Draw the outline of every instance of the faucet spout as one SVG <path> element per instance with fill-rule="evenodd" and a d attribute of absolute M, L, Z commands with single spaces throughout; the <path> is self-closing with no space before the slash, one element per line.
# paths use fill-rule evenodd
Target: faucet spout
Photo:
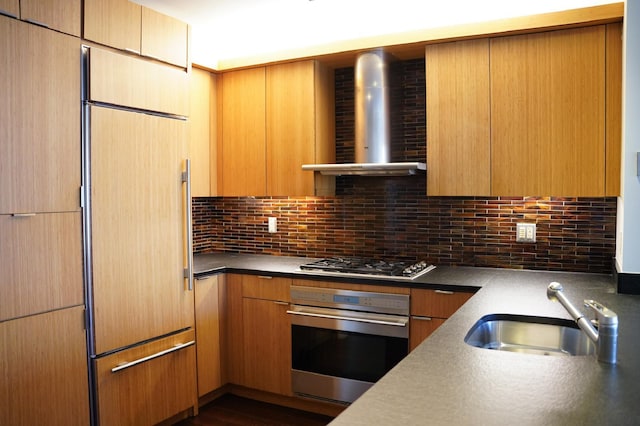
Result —
<path fill-rule="evenodd" d="M 581 330 L 596 344 L 598 357 L 598 361 L 613 364 L 617 363 L 617 333 L 618 321 L 617 314 L 594 300 L 585 300 L 585 307 L 587 307 L 595 313 L 598 331 L 580 310 L 578 310 L 567 298 L 564 294 L 562 285 L 557 282 L 551 282 L 547 289 L 547 296 L 549 300 L 555 301 L 559 301 L 572 317 Z"/>

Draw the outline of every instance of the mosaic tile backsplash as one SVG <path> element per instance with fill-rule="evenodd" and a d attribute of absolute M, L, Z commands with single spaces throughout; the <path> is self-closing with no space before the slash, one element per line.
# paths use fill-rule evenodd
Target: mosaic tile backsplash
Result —
<path fill-rule="evenodd" d="M 196 198 L 193 204 L 195 253 L 230 251 L 231 252 L 314 257 L 339 256 L 363 256 L 408 261 L 423 260 L 438 265 L 458 265 L 610 273 L 615 252 L 616 198 L 502 197 L 426 197 L 426 177 L 338 177 L 335 197 L 230 197 Z M 398 62 L 393 64 L 392 119 L 392 161 L 422 161 L 426 158 L 424 60 Z M 353 160 L 353 68 L 336 70 L 336 152 L 339 163 Z M 537 223 L 537 243 L 515 243 L 517 222 Z M 278 233 L 267 233 L 267 217 L 278 218 Z"/>

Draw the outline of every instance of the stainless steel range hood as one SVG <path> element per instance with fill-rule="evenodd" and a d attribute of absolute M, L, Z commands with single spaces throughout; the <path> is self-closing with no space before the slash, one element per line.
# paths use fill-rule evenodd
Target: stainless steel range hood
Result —
<path fill-rule="evenodd" d="M 390 91 L 388 80 L 388 65 L 383 51 L 377 50 L 360 54 L 356 60 L 355 76 L 355 163 L 339 164 L 322 164 L 302 165 L 303 170 L 316 171 L 326 175 L 384 175 L 388 176 L 411 175 L 427 170 L 425 163 L 415 162 L 390 162 L 391 148 L 389 103 Z"/>

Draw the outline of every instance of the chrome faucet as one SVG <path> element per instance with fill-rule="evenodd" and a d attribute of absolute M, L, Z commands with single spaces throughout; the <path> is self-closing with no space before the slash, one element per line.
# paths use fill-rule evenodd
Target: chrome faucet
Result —
<path fill-rule="evenodd" d="M 617 314 L 594 300 L 584 300 L 584 306 L 595 313 L 595 319 L 590 321 L 569 301 L 563 293 L 563 288 L 561 284 L 557 282 L 551 282 L 547 289 L 547 296 L 551 301 L 558 300 L 572 317 L 577 324 L 595 344 L 597 349 L 597 357 L 598 361 L 611 364 L 615 364 L 617 360 L 617 353 L 618 319 Z"/>

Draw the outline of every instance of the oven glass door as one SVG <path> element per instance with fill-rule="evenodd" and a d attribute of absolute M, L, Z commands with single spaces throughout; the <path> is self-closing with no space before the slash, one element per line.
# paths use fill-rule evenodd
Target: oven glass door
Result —
<path fill-rule="evenodd" d="M 377 381 L 408 354 L 408 339 L 403 337 L 396 337 L 299 325 L 292 325 L 292 368 L 296 370 L 305 371 L 324 375 L 373 383 Z"/>

